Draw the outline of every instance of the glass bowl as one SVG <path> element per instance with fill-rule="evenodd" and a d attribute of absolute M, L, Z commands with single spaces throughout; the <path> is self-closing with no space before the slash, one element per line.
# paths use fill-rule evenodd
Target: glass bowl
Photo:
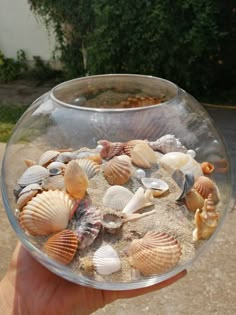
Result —
<path fill-rule="evenodd" d="M 170 81 L 151 76 L 122 74 L 112 74 L 80 78 L 60 84 L 36 100 L 23 115 L 18 122 L 7 146 L 3 162 L 1 179 L 3 202 L 11 224 L 23 245 L 41 264 L 61 277 L 78 284 L 107 290 L 125 290 L 145 287 L 166 280 L 189 266 L 210 243 L 220 228 L 229 207 L 231 196 L 231 184 L 230 163 L 226 148 L 210 117 L 197 100 Z"/>

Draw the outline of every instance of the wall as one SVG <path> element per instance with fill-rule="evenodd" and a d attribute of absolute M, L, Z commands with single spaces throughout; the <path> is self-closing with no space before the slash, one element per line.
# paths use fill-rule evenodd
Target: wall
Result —
<path fill-rule="evenodd" d="M 34 56 L 39 56 L 45 60 L 50 60 L 52 57 L 52 53 L 55 46 L 55 38 L 52 32 L 48 33 L 48 31 L 42 22 L 30 11 L 30 7 L 27 0 L 0 0 L 0 50 L 8 57 L 16 57 L 17 50 L 23 49 L 26 53 L 27 59 L 32 60 Z"/>

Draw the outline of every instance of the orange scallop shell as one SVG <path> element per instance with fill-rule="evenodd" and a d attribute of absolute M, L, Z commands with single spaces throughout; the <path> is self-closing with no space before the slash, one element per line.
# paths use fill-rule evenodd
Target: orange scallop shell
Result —
<path fill-rule="evenodd" d="M 204 174 L 211 174 L 214 170 L 214 165 L 208 162 L 202 162 L 201 165 L 202 170 Z"/>
<path fill-rule="evenodd" d="M 218 202 L 219 198 L 218 194 L 218 190 L 215 184 L 212 180 L 205 176 L 199 176 L 195 182 L 193 187 L 204 199 L 208 198 L 208 194 L 212 194 L 214 202 Z"/>
<path fill-rule="evenodd" d="M 130 164 L 126 161 L 123 160 L 116 157 L 115 157 L 109 161 L 106 165 L 104 169 L 104 175 L 106 179 L 110 185 L 124 185 L 129 179 L 131 175 L 131 168 Z"/>

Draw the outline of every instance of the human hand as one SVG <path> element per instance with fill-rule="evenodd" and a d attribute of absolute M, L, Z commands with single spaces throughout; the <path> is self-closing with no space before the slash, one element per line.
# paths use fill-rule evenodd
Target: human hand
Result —
<path fill-rule="evenodd" d="M 82 315 L 87 315 L 92 313 L 110 303 L 118 299 L 130 298 L 134 297 L 158 290 L 171 284 L 185 276 L 186 270 L 167 280 L 155 285 L 145 288 L 133 290 L 121 291 L 109 291 L 90 288 L 78 285 L 70 282 L 52 273 L 34 259 L 26 249 L 18 242 L 15 250 L 7 273 L 0 284 L 0 314 L 8 315 L 12 314 L 35 315 L 73 315 L 77 314 Z"/>

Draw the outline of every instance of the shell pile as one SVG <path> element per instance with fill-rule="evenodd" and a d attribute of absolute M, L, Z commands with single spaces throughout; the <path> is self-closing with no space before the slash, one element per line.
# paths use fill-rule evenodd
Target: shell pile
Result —
<path fill-rule="evenodd" d="M 104 278 L 111 281 L 133 280 L 134 273 L 136 278 L 166 273 L 191 258 L 186 253 L 189 248 L 194 252 L 199 241 L 208 239 L 215 232 L 220 216 L 218 206 L 220 202 L 219 190 L 214 180 L 214 165 L 206 161 L 197 161 L 193 148 L 187 148 L 173 135 L 165 135 L 155 141 L 144 139 L 131 139 L 125 143 L 121 142 L 112 142 L 108 139 L 100 139 L 96 148 L 76 148 L 72 150 L 62 150 L 50 149 L 42 153 L 37 162 L 29 158 L 25 161 L 26 169 L 18 178 L 14 192 L 19 223 L 24 231 L 38 244 L 44 253 L 61 264 L 69 264 L 75 272 L 88 274 L 95 279 Z"/>

